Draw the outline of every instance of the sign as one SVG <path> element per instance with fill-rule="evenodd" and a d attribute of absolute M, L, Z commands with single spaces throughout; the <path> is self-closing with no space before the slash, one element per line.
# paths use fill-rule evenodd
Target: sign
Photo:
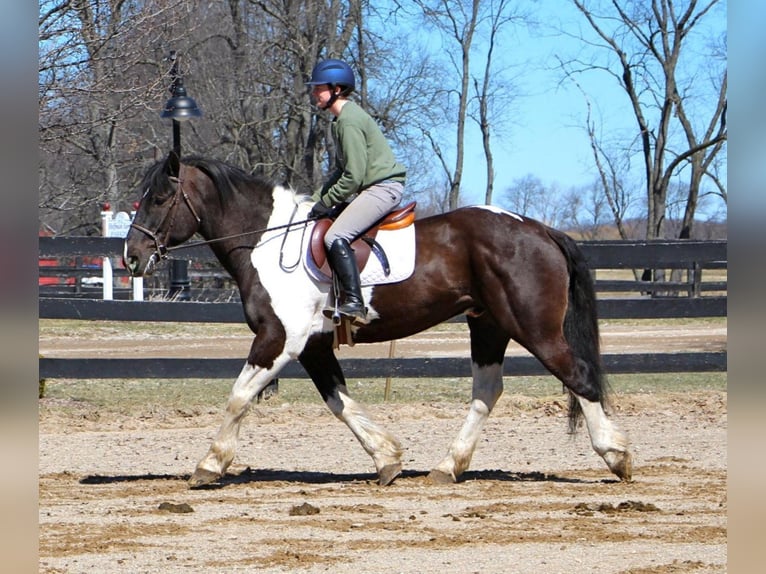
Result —
<path fill-rule="evenodd" d="M 129 230 L 132 219 L 130 215 L 126 212 L 116 212 L 110 221 L 108 216 L 106 222 L 107 231 L 106 236 L 111 237 L 125 238 Z"/>

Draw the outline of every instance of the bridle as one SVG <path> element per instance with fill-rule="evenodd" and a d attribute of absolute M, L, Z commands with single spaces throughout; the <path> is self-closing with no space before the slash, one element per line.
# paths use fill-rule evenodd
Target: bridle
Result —
<path fill-rule="evenodd" d="M 170 176 L 169 180 L 177 185 L 176 186 L 172 201 L 160 223 L 154 232 L 143 226 L 134 222 L 129 226 L 143 233 L 155 242 L 155 253 L 152 257 L 158 256 L 161 259 L 167 259 L 169 251 L 173 249 L 166 246 L 168 240 L 175 221 L 176 213 L 176 209 L 180 203 L 181 197 L 199 226 L 201 219 L 197 213 L 187 193 L 183 188 L 183 180 L 178 177 Z M 163 232 L 164 238 L 164 242 L 160 237 L 160 232 L 168 221 L 167 229 Z"/>
<path fill-rule="evenodd" d="M 171 203 L 157 228 L 154 232 L 147 228 L 134 222 L 129 226 L 145 234 L 154 242 L 155 250 L 150 259 L 150 263 L 168 258 L 170 252 L 198 246 L 275 230 L 284 229 L 308 224 L 318 219 L 314 217 L 299 221 L 294 221 L 294 217 L 297 211 L 297 203 L 294 209 L 289 222 L 285 224 L 226 236 L 217 238 L 182 244 L 170 247 L 166 245 L 175 221 L 176 209 L 182 199 L 199 226 L 201 219 L 197 213 L 187 193 L 183 188 L 183 179 L 170 175 L 169 180 L 177 185 Z M 164 233 L 164 242 L 160 238 L 160 232 L 168 219 L 169 223 Z"/>

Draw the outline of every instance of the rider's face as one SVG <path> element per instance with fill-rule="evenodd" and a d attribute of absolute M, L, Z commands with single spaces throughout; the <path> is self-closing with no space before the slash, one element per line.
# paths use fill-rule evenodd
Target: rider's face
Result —
<path fill-rule="evenodd" d="M 332 90 L 328 84 L 313 85 L 311 91 L 311 96 L 315 104 L 320 108 L 324 108 L 330 100 L 332 94 Z"/>

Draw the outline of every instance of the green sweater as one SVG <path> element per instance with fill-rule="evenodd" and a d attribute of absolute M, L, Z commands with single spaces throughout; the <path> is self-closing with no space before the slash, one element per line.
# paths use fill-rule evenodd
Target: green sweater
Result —
<path fill-rule="evenodd" d="M 313 194 L 312 199 L 330 207 L 342 202 L 354 194 L 360 192 L 374 184 L 386 180 L 391 180 L 404 183 L 406 176 L 406 168 L 397 161 L 381 130 L 372 117 L 353 101 L 349 101 L 342 107 L 340 115 L 332 122 L 332 134 L 336 147 L 336 169 L 321 189 Z"/>

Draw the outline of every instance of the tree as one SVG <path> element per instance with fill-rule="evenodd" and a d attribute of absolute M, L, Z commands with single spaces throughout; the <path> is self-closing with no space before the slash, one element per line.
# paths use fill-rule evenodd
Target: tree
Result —
<path fill-rule="evenodd" d="M 40 7 L 40 221 L 58 233 L 98 233 L 100 204 L 107 202 L 123 208 L 137 199 L 135 188 L 148 165 L 168 153 L 171 124 L 157 117 L 169 94 L 170 50 L 176 51 L 185 86 L 205 115 L 182 125 L 182 152 L 221 159 L 307 192 L 317 189 L 335 158 L 329 127 L 332 119 L 311 106 L 305 83 L 316 61 L 329 57 L 344 58 L 358 71 L 358 99 L 370 111 L 408 169 L 406 194 L 415 199 L 419 194 L 434 211 L 458 207 L 465 133 L 473 120 L 481 131 L 488 176 L 486 199 L 491 201 L 494 169 L 491 144 L 501 124 L 498 113 L 509 93 L 495 64 L 501 32 L 519 14 L 508 0 L 476 0 L 467 4 L 448 0 L 427 0 L 436 9 L 434 26 L 442 26 L 446 43 L 453 36 L 454 59 L 441 60 L 422 34 L 412 34 L 423 23 L 396 0 L 374 4 L 360 0 L 294 0 L 230 0 L 220 2 L 169 0 L 42 0 Z M 411 0 L 406 7 L 427 6 L 425 1 Z"/>
<path fill-rule="evenodd" d="M 606 63 L 580 58 L 564 63 L 565 73 L 571 77 L 587 71 L 600 70 L 614 76 L 627 97 L 635 122 L 635 140 L 642 158 L 647 199 L 646 238 L 651 239 L 664 237 L 669 185 L 674 178 L 685 177 L 689 182 L 681 237 L 690 237 L 703 178 L 709 178 L 721 191 L 724 187 L 713 168 L 727 141 L 726 118 L 726 64 L 723 50 L 713 49 L 710 57 L 698 58 L 694 47 L 700 45 L 708 19 L 714 17 L 721 1 L 712 0 L 702 3 L 697 0 L 607 1 L 572 0 L 574 5 L 595 35 L 595 41 L 582 37 L 593 49 L 592 55 L 599 51 L 612 54 Z M 704 72 L 711 90 L 703 91 L 698 84 Z M 715 39 L 725 44 L 725 32 L 721 32 L 723 40 Z M 603 147 L 598 153 L 606 157 Z M 725 190 L 718 193 L 725 198 Z"/>
<path fill-rule="evenodd" d="M 607 203 L 598 183 L 594 181 L 594 184 L 570 189 L 563 198 L 563 211 L 562 228 L 571 233 L 576 233 L 580 239 L 591 240 L 602 238 L 602 234 L 607 222 Z"/>
<path fill-rule="evenodd" d="M 463 177 L 466 133 L 468 120 L 473 120 L 480 130 L 487 174 L 486 203 L 492 202 L 494 179 L 494 161 L 491 142 L 492 128 L 495 109 L 504 106 L 512 93 L 503 85 L 502 76 L 495 68 L 495 51 L 502 31 L 509 23 L 525 18 L 510 0 L 472 0 L 468 2 L 457 0 L 413 0 L 427 26 L 435 31 L 442 40 L 443 53 L 446 61 L 442 68 L 442 82 L 438 89 L 441 101 L 442 120 L 430 126 L 423 126 L 423 132 L 437 158 L 447 182 L 447 209 L 454 209 L 460 206 L 460 191 Z M 445 130 L 453 133 L 447 139 L 454 141 L 454 146 L 446 147 L 440 133 Z M 475 64 L 483 61 L 483 66 Z"/>
<path fill-rule="evenodd" d="M 486 177 L 485 204 L 490 205 L 493 199 L 495 173 L 491 141 L 493 127 L 499 127 L 500 123 L 495 114 L 496 109 L 506 109 L 510 99 L 512 99 L 512 91 L 503 79 L 502 73 L 495 73 L 495 51 L 503 28 L 512 23 L 524 20 L 528 17 L 517 9 L 511 9 L 511 0 L 499 0 L 495 2 L 491 2 L 486 17 L 488 28 L 488 35 L 484 68 L 480 78 L 474 75 L 472 79 L 474 89 L 475 111 L 469 110 L 469 117 L 475 121 L 480 130 L 483 150 L 486 162 Z"/>
<path fill-rule="evenodd" d="M 556 185 L 547 186 L 537 177 L 531 174 L 517 179 L 505 190 L 504 195 L 501 199 L 501 204 L 516 213 L 536 219 L 552 227 L 563 227 L 568 207 L 562 198 Z"/>
<path fill-rule="evenodd" d="M 46 0 L 40 3 L 39 18 L 40 42 L 39 68 L 40 150 L 40 213 L 49 226 L 61 232 L 83 231 L 94 232 L 98 230 L 98 210 L 102 202 L 119 203 L 132 181 L 131 173 L 137 149 L 146 139 L 141 120 L 150 104 L 158 110 L 164 80 L 155 40 L 159 30 L 168 29 L 176 18 L 185 13 L 184 2 L 155 0 L 134 1 L 118 0 Z M 138 127 L 138 132 L 130 134 L 131 124 Z"/>
<path fill-rule="evenodd" d="M 281 2 L 273 0 L 231 0 L 225 3 L 207 3 L 200 6 L 205 20 L 212 23 L 190 39 L 188 51 L 189 57 L 195 64 L 199 100 L 205 103 L 209 131 L 197 142 L 201 153 L 222 159 L 305 191 L 311 191 L 321 177 L 326 147 L 328 120 L 311 108 L 306 83 L 314 65 L 322 58 L 335 57 L 353 59 L 352 41 L 355 29 L 359 24 L 359 2 Z"/>
<path fill-rule="evenodd" d="M 590 98 L 584 93 L 587 107 L 586 128 L 593 160 L 599 177 L 594 187 L 600 190 L 610 211 L 614 224 L 621 239 L 628 239 L 629 233 L 625 226 L 625 218 L 632 203 L 632 199 L 626 179 L 626 175 L 629 171 L 630 157 L 624 150 L 609 150 L 604 147 L 603 140 L 598 135 L 596 125 L 592 119 Z"/>

